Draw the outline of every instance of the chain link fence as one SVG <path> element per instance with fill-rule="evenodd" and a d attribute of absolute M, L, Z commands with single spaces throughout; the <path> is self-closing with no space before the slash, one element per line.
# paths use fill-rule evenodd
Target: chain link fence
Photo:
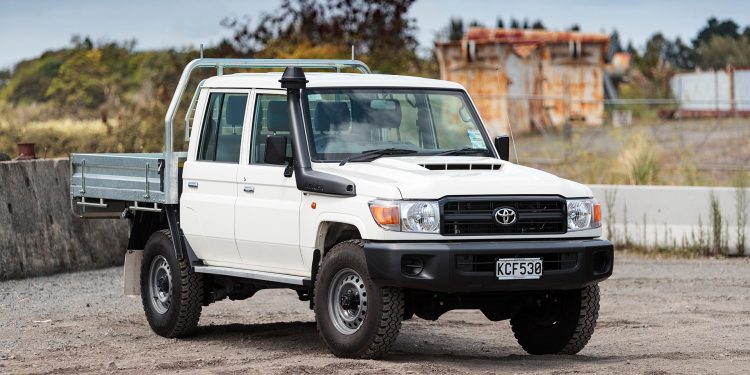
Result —
<path fill-rule="evenodd" d="M 480 96 L 473 99 L 478 102 L 485 100 L 501 100 L 509 116 L 499 127 L 486 119 L 492 132 L 505 133 L 509 124 L 514 135 L 520 164 L 548 171 L 567 178 L 587 183 L 651 185 L 730 186 L 746 183 L 746 176 L 750 171 L 750 111 L 735 110 L 748 103 L 737 101 L 681 101 L 670 99 L 629 99 L 586 101 L 547 96 Z M 563 121 L 549 121 L 551 112 L 565 113 Z M 539 113 L 518 113 L 519 108 L 543 108 Z M 713 110 L 694 111 L 686 108 L 709 108 Z M 588 109 L 587 113 L 580 112 L 580 108 Z"/>

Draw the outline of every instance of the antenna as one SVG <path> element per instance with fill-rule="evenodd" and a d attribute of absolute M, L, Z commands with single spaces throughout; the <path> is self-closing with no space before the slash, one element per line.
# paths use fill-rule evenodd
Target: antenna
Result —
<path fill-rule="evenodd" d="M 352 43 L 351 48 L 351 60 L 355 60 L 355 53 L 354 46 Z"/>
<path fill-rule="evenodd" d="M 507 126 L 510 133 L 510 136 L 516 160 L 516 164 L 519 164 L 519 160 L 515 142 L 514 138 L 511 124 L 509 118 L 509 112 L 508 112 L 505 117 Z M 500 66 L 499 64 L 496 70 L 496 74 L 498 87 L 499 87 L 501 83 L 500 80 Z M 508 106 L 505 107 L 508 108 Z M 507 96 L 506 99 L 507 101 Z"/>
<path fill-rule="evenodd" d="M 200 58 L 203 59 L 204 57 L 204 50 L 202 42 L 200 45 Z"/>

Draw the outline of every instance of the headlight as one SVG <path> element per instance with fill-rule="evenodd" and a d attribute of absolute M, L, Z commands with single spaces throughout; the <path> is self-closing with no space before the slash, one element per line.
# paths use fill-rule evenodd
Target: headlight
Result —
<path fill-rule="evenodd" d="M 440 214 L 438 202 L 432 201 L 390 201 L 374 200 L 369 203 L 370 210 L 374 219 L 378 225 L 387 230 L 424 233 L 438 233 L 440 226 Z"/>
<path fill-rule="evenodd" d="M 400 207 L 401 211 L 401 224 L 402 231 L 413 232 L 418 232 L 437 233 L 439 228 L 440 216 L 438 202 L 426 202 L 402 202 Z"/>
<path fill-rule="evenodd" d="M 576 200 L 567 200 L 567 223 L 569 231 L 574 231 L 601 227 L 601 205 L 594 199 L 576 199 Z"/>

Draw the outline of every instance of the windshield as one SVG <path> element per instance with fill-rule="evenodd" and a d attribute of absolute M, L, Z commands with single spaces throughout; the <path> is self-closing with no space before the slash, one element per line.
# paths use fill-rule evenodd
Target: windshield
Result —
<path fill-rule="evenodd" d="M 389 156 L 444 154 L 453 150 L 460 150 L 460 155 L 494 156 L 467 97 L 463 92 L 450 90 L 361 88 L 363 89 L 307 89 L 305 99 L 307 122 L 312 128 L 307 130 L 314 140 L 310 148 L 313 161 L 338 161 L 373 150 L 395 149 L 415 151 L 390 153 Z"/>

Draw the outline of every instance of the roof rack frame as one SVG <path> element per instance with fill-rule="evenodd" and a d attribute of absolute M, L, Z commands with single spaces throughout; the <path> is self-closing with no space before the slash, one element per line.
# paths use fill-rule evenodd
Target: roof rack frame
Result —
<path fill-rule="evenodd" d="M 193 71 L 198 68 L 215 68 L 218 75 L 223 75 L 224 69 L 229 68 L 252 69 L 262 69 L 285 68 L 291 66 L 316 69 L 334 69 L 338 72 L 346 68 L 356 69 L 365 74 L 371 73 L 370 68 L 364 63 L 358 60 L 312 59 L 240 59 L 218 58 L 203 58 L 193 60 L 187 64 L 183 71 L 165 116 L 165 136 L 164 151 L 168 154 L 173 153 L 173 124 L 175 115 Z M 167 160 L 171 159 L 171 155 L 166 155 Z"/>

